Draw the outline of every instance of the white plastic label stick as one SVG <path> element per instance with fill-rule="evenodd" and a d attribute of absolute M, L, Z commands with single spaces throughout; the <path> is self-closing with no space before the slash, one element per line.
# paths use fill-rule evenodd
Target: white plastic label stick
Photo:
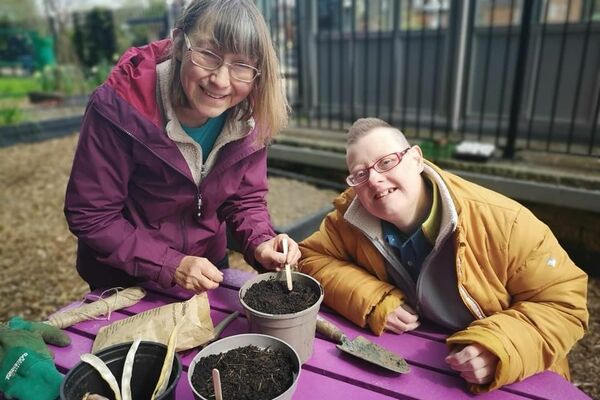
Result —
<path fill-rule="evenodd" d="M 293 287 L 290 265 L 286 262 L 285 265 L 285 272 L 287 284 L 288 291 L 292 291 Z M 286 256 L 287 258 L 288 248 L 288 242 L 287 238 L 283 238 L 282 246 L 283 248 L 283 252 Z"/>

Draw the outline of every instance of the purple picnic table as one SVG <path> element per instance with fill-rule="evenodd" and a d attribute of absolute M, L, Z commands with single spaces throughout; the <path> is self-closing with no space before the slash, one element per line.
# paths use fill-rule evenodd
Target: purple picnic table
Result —
<path fill-rule="evenodd" d="M 489 393 L 475 395 L 467 391 L 465 381 L 443 361 L 448 352 L 444 339 L 448 333 L 430 326 L 421 326 L 417 330 L 400 335 L 386 333 L 378 337 L 322 307 L 320 312 L 328 319 L 334 322 L 351 338 L 360 335 L 404 357 L 411 366 L 409 374 L 398 375 L 341 352 L 334 343 L 316 335 L 312 357 L 303 365 L 294 399 L 298 400 L 401 399 L 465 399 L 469 398 L 488 399 L 590 399 L 587 395 L 556 373 L 544 372 Z M 188 299 L 193 294 L 181 289 L 166 291 L 154 285 L 147 285 L 147 296 L 136 305 L 112 313 L 109 320 L 97 320 L 81 322 L 65 330 L 72 340 L 72 344 L 65 348 L 52 347 L 58 369 L 65 374 L 78 362 L 81 354 L 90 352 L 96 334 L 100 328 L 113 322 L 162 305 Z M 254 274 L 233 269 L 227 269 L 223 284 L 217 289 L 208 292 L 212 319 L 215 325 L 234 311 L 240 311 L 240 316 L 227 326 L 221 337 L 248 332 L 248 324 L 238 298 L 238 289 Z M 187 377 L 188 366 L 199 349 L 193 349 L 179 353 L 184 367 L 175 395 L 178 400 L 192 400 L 193 396 Z"/>

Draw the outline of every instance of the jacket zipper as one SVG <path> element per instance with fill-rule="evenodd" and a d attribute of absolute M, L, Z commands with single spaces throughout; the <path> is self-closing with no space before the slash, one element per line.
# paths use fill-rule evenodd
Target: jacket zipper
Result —
<path fill-rule="evenodd" d="M 457 281 L 459 292 L 464 303 L 471 312 L 473 314 L 480 320 L 486 317 L 484 313 L 476 301 L 472 297 L 460 282 L 458 282 L 458 276 L 461 276 L 461 271 L 462 265 L 461 260 L 458 256 L 456 261 L 457 275 Z"/>
<path fill-rule="evenodd" d="M 197 207 L 196 214 L 198 218 L 200 218 L 202 214 L 202 195 L 198 189 L 197 198 Z"/>
<path fill-rule="evenodd" d="M 182 252 L 183 254 L 187 254 L 188 240 L 186 233 L 186 224 L 185 215 L 183 212 L 181 215 L 180 222 L 181 234 L 183 238 L 182 249 L 181 253 Z"/>

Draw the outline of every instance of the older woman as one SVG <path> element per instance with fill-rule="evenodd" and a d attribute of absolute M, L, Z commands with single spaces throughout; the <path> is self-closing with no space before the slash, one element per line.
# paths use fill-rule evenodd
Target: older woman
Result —
<path fill-rule="evenodd" d="M 221 268 L 227 267 L 226 225 L 242 246 L 245 258 L 250 264 L 276 270 L 284 262 L 295 263 L 300 255 L 297 244 L 291 240 L 288 255 L 279 251 L 284 235 L 275 235 L 266 205 L 266 142 L 286 124 L 288 107 L 281 86 L 278 64 L 267 27 L 260 13 L 251 0 L 197 0 L 191 2 L 177 23 L 171 40 L 164 40 L 128 50 L 103 84 L 92 94 L 85 114 L 66 195 L 65 212 L 70 229 L 78 237 L 77 270 L 92 288 L 130 285 L 147 279 L 167 287 L 176 284 L 186 289 L 198 292 L 217 287 L 222 280 Z"/>

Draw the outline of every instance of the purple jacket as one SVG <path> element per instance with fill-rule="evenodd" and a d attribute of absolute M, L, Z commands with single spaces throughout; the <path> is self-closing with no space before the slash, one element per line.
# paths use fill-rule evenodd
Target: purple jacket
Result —
<path fill-rule="evenodd" d="M 266 205 L 267 180 L 266 175 L 266 147 L 256 143 L 256 129 L 252 129 L 243 138 L 226 144 L 219 152 L 215 164 L 198 186 L 194 181 L 189 167 L 177 146 L 165 133 L 163 114 L 157 100 L 157 83 L 156 64 L 164 59 L 171 41 L 163 40 L 125 53 L 105 83 L 96 90 L 91 97 L 85 113 L 65 199 L 65 213 L 70 230 L 78 237 L 77 270 L 92 287 L 124 286 L 145 280 L 155 281 L 164 287 L 171 286 L 175 270 L 185 255 L 203 256 L 216 263 L 226 258 L 225 222 L 242 247 L 246 260 L 254 264 L 253 252 L 259 244 L 275 236 Z"/>

